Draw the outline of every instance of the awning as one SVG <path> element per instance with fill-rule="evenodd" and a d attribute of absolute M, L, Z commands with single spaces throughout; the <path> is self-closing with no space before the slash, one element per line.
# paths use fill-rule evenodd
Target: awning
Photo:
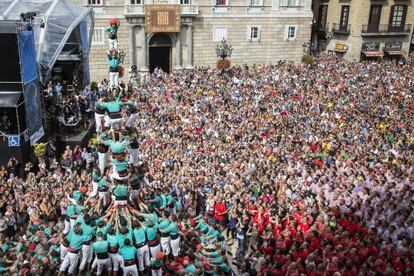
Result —
<path fill-rule="evenodd" d="M 404 55 L 405 53 L 403 51 L 399 50 L 389 50 L 391 51 L 387 51 L 385 52 L 389 55 Z"/>
<path fill-rule="evenodd" d="M 384 52 L 382 51 L 362 51 L 363 54 L 367 57 L 382 57 L 384 56 Z"/>
<path fill-rule="evenodd" d="M 0 95 L 0 107 L 17 107 L 20 98 L 22 94 L 22 92 L 1 92 Z"/>

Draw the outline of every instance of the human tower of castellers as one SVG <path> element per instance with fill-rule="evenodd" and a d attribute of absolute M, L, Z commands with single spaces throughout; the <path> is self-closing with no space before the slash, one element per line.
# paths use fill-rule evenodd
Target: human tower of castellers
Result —
<path fill-rule="evenodd" d="M 79 272 L 96 270 L 96 275 L 101 275 L 106 269 L 109 274 L 116 275 L 122 269 L 124 275 L 139 275 L 138 272 L 156 275 L 163 275 L 162 265 L 165 261 L 172 257 L 177 257 L 180 251 L 180 242 L 179 227 L 173 201 L 172 196 L 164 197 L 161 205 L 165 207 L 166 211 L 159 212 L 164 208 L 155 210 L 154 205 L 155 200 L 148 181 L 145 177 L 145 168 L 140 162 L 137 136 L 138 132 L 135 127 L 137 116 L 137 108 L 136 103 L 122 101 L 124 95 L 117 90 L 120 64 L 119 51 L 117 47 L 117 32 L 120 25 L 118 19 L 110 19 L 110 26 L 105 30 L 109 35 L 110 50 L 108 54 L 110 89 L 106 98 L 98 102 L 96 106 L 95 117 L 99 156 L 98 164 L 92 172 L 93 190 L 86 199 L 83 191 L 72 191 L 70 199 L 71 203 L 67 208 L 63 242 L 60 247 L 62 261 L 59 272 L 59 276 L 66 272 L 72 274 L 79 270 Z M 137 195 L 145 197 L 145 202 L 139 200 Z M 126 113 L 128 117 L 122 116 Z"/>

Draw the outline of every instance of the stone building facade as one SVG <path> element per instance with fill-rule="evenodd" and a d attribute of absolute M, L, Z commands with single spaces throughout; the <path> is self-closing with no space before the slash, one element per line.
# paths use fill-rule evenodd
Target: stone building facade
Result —
<path fill-rule="evenodd" d="M 410 0 L 315 0 L 313 4 L 314 20 L 314 24 L 312 30 L 312 48 L 316 51 L 324 51 L 341 56 L 349 60 L 355 60 L 375 58 L 391 58 L 406 57 L 414 44 L 413 32 L 414 18 L 414 1 Z"/>
<path fill-rule="evenodd" d="M 231 59 L 232 64 L 245 64 L 274 63 L 280 60 L 288 60 L 299 61 L 303 54 L 304 46 L 310 39 L 312 23 L 312 0 L 244 0 L 238 1 L 228 0 L 78 0 L 72 0 L 83 5 L 94 7 L 96 19 L 90 58 L 91 79 L 96 81 L 107 77 L 108 66 L 105 53 L 108 49 L 108 42 L 104 30 L 108 26 L 110 18 L 115 17 L 119 19 L 121 24 L 118 37 L 119 48 L 126 52 L 124 64 L 127 71 L 131 65 L 135 64 L 141 72 L 151 71 L 156 66 L 160 66 L 168 71 L 189 68 L 196 66 L 215 66 L 217 59 L 215 47 L 224 37 L 233 49 Z M 146 6 L 163 5 L 179 6 L 180 14 L 180 32 L 148 32 L 145 26 L 148 21 L 146 15 Z"/>

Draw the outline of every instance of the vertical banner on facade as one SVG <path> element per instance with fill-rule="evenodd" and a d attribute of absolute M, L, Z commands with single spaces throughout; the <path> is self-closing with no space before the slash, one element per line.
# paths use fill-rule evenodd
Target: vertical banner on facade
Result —
<path fill-rule="evenodd" d="M 156 32 L 180 32 L 180 5 L 158 4 L 160 5 L 145 5 L 145 30 L 147 33 Z"/>
<path fill-rule="evenodd" d="M 37 67 L 35 49 L 34 32 L 25 30 L 18 33 L 19 47 L 19 52 L 22 71 L 22 76 L 24 87 L 24 95 L 26 103 L 26 120 L 31 143 L 32 145 L 38 141 L 44 134 L 42 119 L 42 112 L 40 102 L 40 93 Z"/>

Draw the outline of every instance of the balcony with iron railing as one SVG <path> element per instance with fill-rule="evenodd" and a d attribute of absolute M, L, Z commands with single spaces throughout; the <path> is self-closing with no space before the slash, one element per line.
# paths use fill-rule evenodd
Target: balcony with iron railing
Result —
<path fill-rule="evenodd" d="M 394 35 L 399 36 L 405 36 L 410 34 L 411 32 L 411 24 L 407 24 L 397 27 L 393 26 L 390 24 L 382 24 L 380 25 L 362 25 L 361 34 L 363 36 L 390 36 Z"/>
<path fill-rule="evenodd" d="M 140 3 L 136 4 L 131 4 L 131 0 L 126 0 L 124 6 L 124 12 L 125 16 L 129 17 L 134 16 L 144 16 L 145 12 L 145 5 L 158 4 L 180 4 L 180 1 L 172 0 L 161 1 L 159 0 L 142 0 Z M 180 8 L 181 15 L 192 16 L 198 15 L 199 14 L 198 5 L 188 4 L 182 4 L 181 3 Z"/>
<path fill-rule="evenodd" d="M 351 24 L 344 25 L 336 23 L 333 23 L 332 28 L 332 33 L 342 35 L 349 35 L 351 31 Z"/>

